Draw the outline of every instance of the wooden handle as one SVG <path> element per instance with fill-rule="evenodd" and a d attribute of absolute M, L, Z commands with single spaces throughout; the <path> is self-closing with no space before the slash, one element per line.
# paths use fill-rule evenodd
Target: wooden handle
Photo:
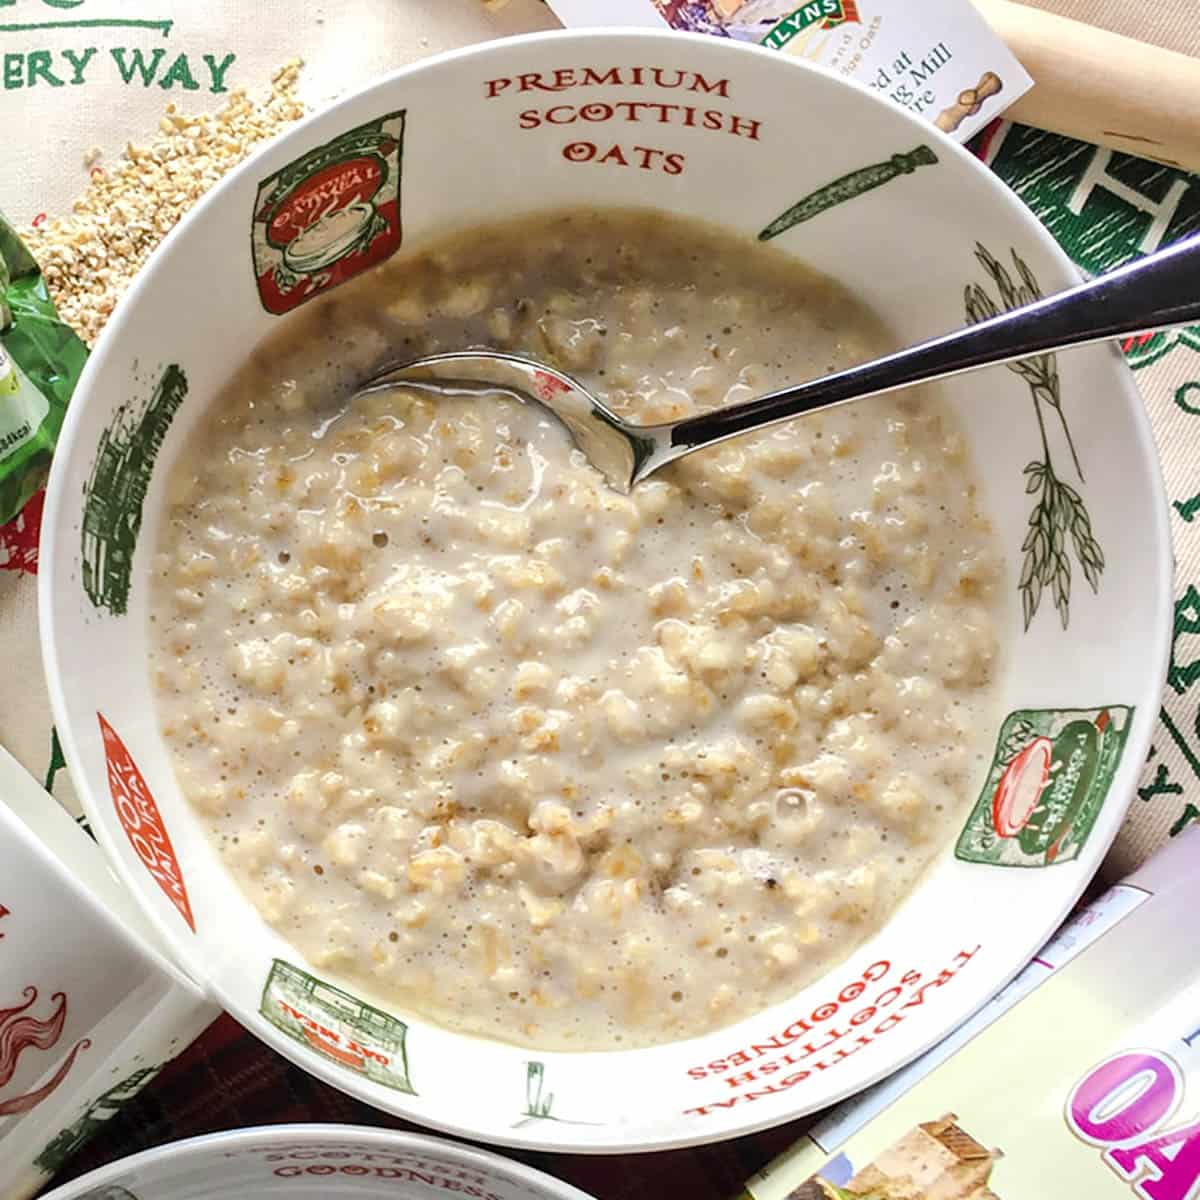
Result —
<path fill-rule="evenodd" d="M 967 116 L 976 114 L 986 99 L 1000 92 L 1003 86 L 1001 79 L 994 72 L 988 71 L 983 74 L 976 85 L 959 93 L 956 103 L 941 112 L 935 122 L 936 127 L 947 132 L 955 130 Z"/>
<path fill-rule="evenodd" d="M 977 8 L 1034 79 L 1034 88 L 1005 111 L 1007 118 L 1189 170 L 1200 170 L 1200 60 L 1092 27 L 1010 0 L 974 0 Z"/>

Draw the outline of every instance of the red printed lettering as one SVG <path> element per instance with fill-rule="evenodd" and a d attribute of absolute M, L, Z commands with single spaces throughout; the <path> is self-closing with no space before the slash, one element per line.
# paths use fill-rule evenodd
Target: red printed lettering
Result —
<path fill-rule="evenodd" d="M 619 85 L 621 81 L 619 68 L 613 67 L 602 73 L 590 68 L 584 68 L 581 85 L 585 86 L 598 85 Z"/>
<path fill-rule="evenodd" d="M 120 737 L 101 714 L 97 713 L 106 760 L 108 783 L 115 811 L 135 854 L 193 932 L 196 928 L 184 879 L 170 838 L 157 806 L 138 767 Z"/>
<path fill-rule="evenodd" d="M 290 196 L 283 200 L 266 224 L 267 239 L 275 246 L 285 246 L 323 217 L 357 202 L 369 201 L 379 190 L 383 181 L 383 161 L 372 156 L 362 156 L 347 163 L 334 164 L 302 182 Z"/>
<path fill-rule="evenodd" d="M 683 1110 L 685 1115 L 700 1116 L 776 1093 L 820 1073 L 833 1069 L 906 1020 L 908 1015 L 904 1010 L 889 1014 L 868 1030 L 855 1033 L 876 1019 L 880 1010 L 907 996 L 900 1009 L 924 1006 L 927 992 L 945 985 L 979 952 L 980 946 L 956 952 L 950 965 L 925 982 L 922 971 L 906 970 L 897 984 L 888 987 L 858 1011 L 834 1025 L 833 1020 L 845 1006 L 864 994 L 869 984 L 881 980 L 892 971 L 892 962 L 883 959 L 870 965 L 860 977 L 842 986 L 835 998 L 815 1007 L 806 1019 L 800 1019 L 786 1026 L 781 1032 L 728 1055 L 688 1069 L 687 1076 L 698 1081 L 756 1061 L 754 1069 L 725 1077 L 724 1081 L 732 1090 L 756 1083 L 802 1061 L 806 1068 L 774 1083 Z M 774 1051 L 785 1050 L 820 1024 L 819 1036 L 791 1050 L 756 1062 Z"/>
<path fill-rule="evenodd" d="M 499 77 L 484 81 L 484 98 L 495 99 L 515 86 L 518 94 L 530 92 L 561 92 L 576 87 L 609 86 L 651 86 L 666 90 L 678 90 L 730 98 L 728 77 L 712 80 L 697 72 L 680 69 L 666 70 L 660 67 L 640 67 L 623 68 L 614 66 L 602 69 L 594 67 L 560 68 L 547 72 L 528 72 L 515 77 Z"/>
<path fill-rule="evenodd" d="M 844 1004 L 858 998 L 866 989 L 866 983 L 862 980 L 858 980 L 843 988 L 838 994 L 838 1002 Z"/>
<path fill-rule="evenodd" d="M 717 94 L 725 98 L 729 98 L 728 79 L 721 79 L 712 84 L 697 72 L 695 76 L 694 86 L 689 90 L 696 91 L 702 90 L 709 94 Z"/>
<path fill-rule="evenodd" d="M 630 101 L 598 102 L 592 101 L 582 105 L 560 104 L 543 109 L 531 108 L 521 111 L 517 118 L 518 127 L 524 130 L 536 129 L 542 125 L 565 126 L 580 122 L 594 124 L 618 121 L 629 124 L 651 121 L 660 125 L 681 125 L 686 128 L 700 128 L 713 133 L 723 133 L 756 141 L 760 140 L 761 122 L 733 114 L 727 114 L 715 109 L 699 109 L 693 106 L 651 101 Z"/>
<path fill-rule="evenodd" d="M 761 122 L 734 115 L 730 119 L 729 132 L 737 136 L 745 136 L 751 140 L 759 141 L 759 132 L 761 128 Z"/>
<path fill-rule="evenodd" d="M 750 1071 L 740 1075 L 735 1075 L 727 1076 L 724 1080 L 730 1087 L 737 1088 L 755 1081 L 761 1073 L 770 1073 L 764 1068 L 763 1072 Z"/>
<path fill-rule="evenodd" d="M 597 160 L 600 164 L 611 163 L 622 166 L 629 166 L 628 162 L 619 146 L 614 145 Z"/>

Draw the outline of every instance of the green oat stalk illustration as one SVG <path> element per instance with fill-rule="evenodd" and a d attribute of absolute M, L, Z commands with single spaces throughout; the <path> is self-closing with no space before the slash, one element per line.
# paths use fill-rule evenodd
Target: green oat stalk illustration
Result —
<path fill-rule="evenodd" d="M 96 1098 L 71 1126 L 61 1130 L 41 1152 L 34 1162 L 36 1167 L 48 1175 L 56 1173 L 65 1163 L 92 1135 L 99 1128 L 120 1109 L 121 1105 L 133 1097 L 161 1071 L 162 1065 L 158 1064 L 136 1070 Z M 121 1189 L 111 1191 L 111 1197 L 116 1198 Z M 100 1197 L 100 1191 L 86 1195 Z M 124 1192 L 124 1196 L 132 1196 L 132 1193 Z"/>
<path fill-rule="evenodd" d="M 1094 533 L 1088 511 L 1080 492 L 1055 471 L 1047 431 L 1047 409 L 1058 419 L 1080 482 L 1084 482 L 1083 470 L 1062 405 L 1056 355 L 1049 352 L 1007 364 L 1029 387 L 1041 440 L 1042 458 L 1030 461 L 1024 469 L 1026 494 L 1036 497 L 1022 548 L 1024 556 L 1019 584 L 1026 631 L 1037 613 L 1043 594 L 1048 588 L 1064 629 L 1068 627 L 1072 578 L 1071 547 L 1093 592 L 1097 592 L 1106 561 Z M 999 292 L 999 304 L 980 283 L 967 284 L 964 297 L 967 320 L 972 325 L 1041 298 L 1042 293 L 1033 272 L 1014 249 L 1010 249 L 1015 275 L 979 242 L 974 254 Z"/>

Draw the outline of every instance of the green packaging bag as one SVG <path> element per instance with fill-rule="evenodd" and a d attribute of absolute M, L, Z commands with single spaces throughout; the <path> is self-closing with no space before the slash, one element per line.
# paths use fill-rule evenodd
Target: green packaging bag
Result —
<path fill-rule="evenodd" d="M 7 220 L 0 213 L 0 525 L 14 518 L 43 482 L 62 424 L 66 407 L 87 359 L 87 348 L 77 335 L 59 318 L 37 264 Z"/>

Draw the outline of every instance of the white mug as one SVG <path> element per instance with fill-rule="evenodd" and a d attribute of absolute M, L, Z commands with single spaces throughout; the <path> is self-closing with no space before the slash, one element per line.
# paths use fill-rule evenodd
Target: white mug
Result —
<path fill-rule="evenodd" d="M 24 1200 L 40 1187 L 91 1132 L 193 1040 L 220 1012 L 157 947 L 157 937 L 112 875 L 99 848 L 6 752 L 0 749 L 0 1200 Z"/>

